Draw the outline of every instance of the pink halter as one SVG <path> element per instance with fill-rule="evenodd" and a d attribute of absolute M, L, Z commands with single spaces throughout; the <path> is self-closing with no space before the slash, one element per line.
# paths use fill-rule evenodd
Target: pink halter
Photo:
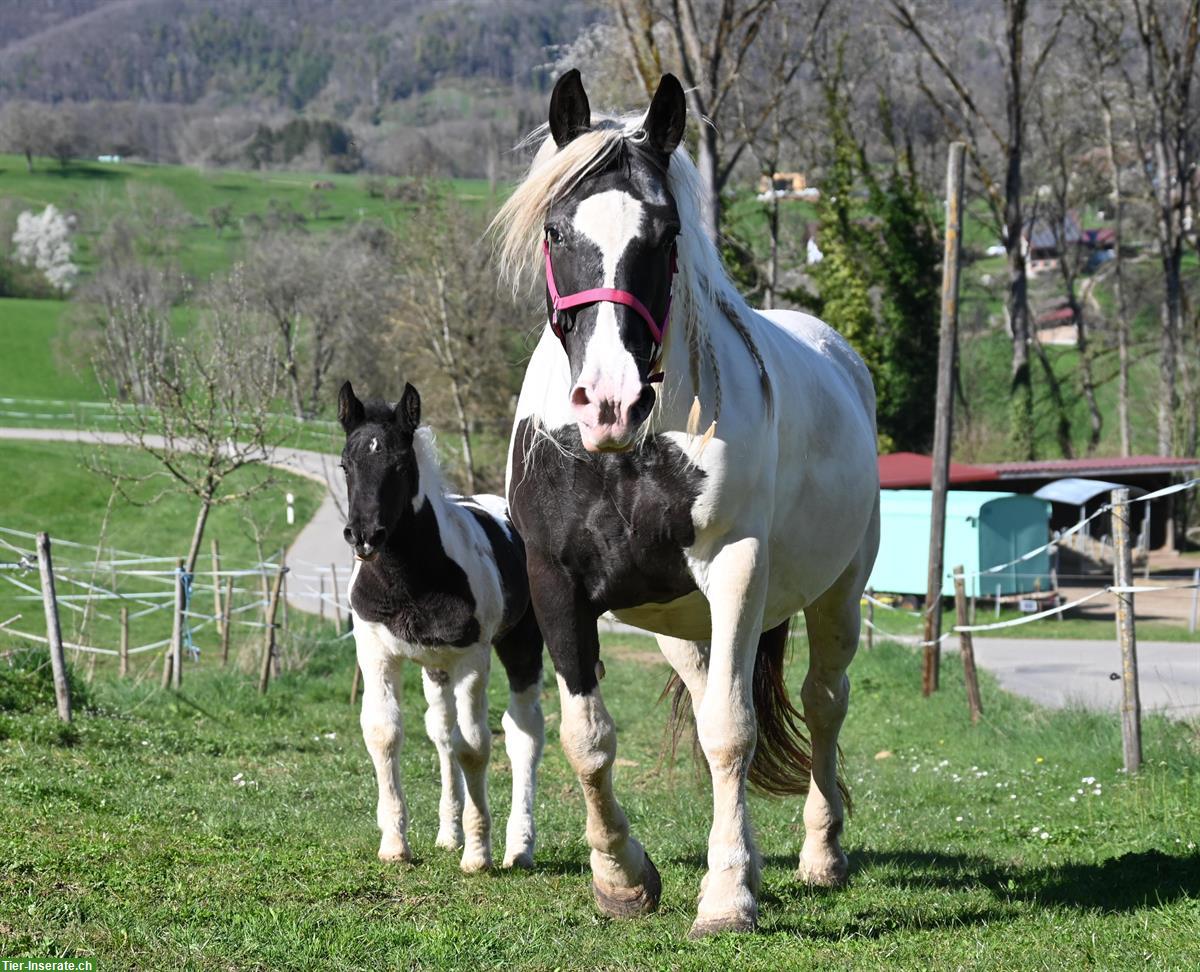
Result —
<path fill-rule="evenodd" d="M 564 334 L 559 321 L 559 312 L 598 302 L 608 302 L 622 304 L 631 308 L 644 319 L 654 342 L 661 349 L 669 321 L 671 297 L 669 292 L 667 304 L 661 324 L 655 321 L 651 313 L 636 296 L 625 290 L 610 288 L 593 288 L 564 296 L 559 293 L 554 276 L 548 240 L 543 240 L 546 281 L 553 309 L 550 323 L 553 331 L 560 341 L 564 341 Z M 673 244 L 671 252 L 670 265 L 673 292 L 673 278 L 678 271 L 676 249 Z M 650 380 L 661 380 L 661 374 L 652 376 Z"/>

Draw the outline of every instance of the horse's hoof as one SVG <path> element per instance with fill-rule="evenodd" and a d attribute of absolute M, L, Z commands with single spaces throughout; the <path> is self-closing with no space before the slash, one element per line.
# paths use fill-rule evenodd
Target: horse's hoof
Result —
<path fill-rule="evenodd" d="M 696 918 L 689 932 L 688 939 L 696 940 L 724 933 L 746 933 L 756 931 L 756 916 L 752 913 L 745 913 L 736 912 L 714 918 Z"/>
<path fill-rule="evenodd" d="M 490 854 L 475 854 L 473 855 L 464 855 L 460 863 L 460 869 L 465 873 L 470 874 L 484 872 L 490 870 L 492 866 L 492 860 Z"/>
<path fill-rule="evenodd" d="M 514 869 L 529 870 L 533 868 L 534 864 L 532 851 L 528 850 L 523 850 L 510 856 L 506 856 L 503 863 L 503 867 L 507 869 Z"/>
<path fill-rule="evenodd" d="M 802 853 L 796 875 L 797 880 L 809 886 L 827 888 L 839 888 L 847 885 L 849 868 L 846 856 L 841 854 L 831 859 L 813 861 L 806 860 Z"/>
<path fill-rule="evenodd" d="M 411 861 L 412 857 L 410 848 L 405 840 L 398 841 L 386 841 L 381 844 L 377 855 L 380 861 L 387 863 L 406 863 Z"/>
<path fill-rule="evenodd" d="M 448 851 L 458 851 L 462 849 L 464 842 L 462 833 L 446 832 L 439 832 L 434 844 L 439 848 Z"/>
<path fill-rule="evenodd" d="M 592 888 L 597 907 L 605 915 L 612 918 L 635 918 L 657 911 L 661 896 L 661 878 L 649 856 L 645 854 L 645 862 L 640 885 L 630 888 L 606 888 L 593 879 Z"/>

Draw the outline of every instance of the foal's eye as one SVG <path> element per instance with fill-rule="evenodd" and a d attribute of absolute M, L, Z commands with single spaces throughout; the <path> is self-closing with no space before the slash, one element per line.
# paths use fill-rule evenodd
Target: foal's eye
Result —
<path fill-rule="evenodd" d="M 552 245 L 560 245 L 563 241 L 563 235 L 557 227 L 548 224 L 544 229 L 546 236 Z"/>

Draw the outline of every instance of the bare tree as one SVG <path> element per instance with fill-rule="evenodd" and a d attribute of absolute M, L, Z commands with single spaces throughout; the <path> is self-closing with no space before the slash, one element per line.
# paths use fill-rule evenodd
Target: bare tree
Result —
<path fill-rule="evenodd" d="M 28 172 L 33 172 L 33 158 L 46 152 L 50 139 L 50 118 L 45 108 L 26 101 L 9 101 L 0 117 L 0 143 L 6 150 L 25 157 Z"/>
<path fill-rule="evenodd" d="M 1054 20 L 1042 32 L 1042 45 L 1029 51 L 1025 39 L 1031 16 L 1029 0 L 1002 0 L 1002 21 L 985 26 L 1002 75 L 1002 100 L 986 99 L 969 82 L 957 40 L 975 31 L 963 31 L 961 13 L 925 5 L 921 10 L 906 0 L 889 0 L 892 19 L 915 40 L 921 53 L 916 62 L 917 84 L 943 118 L 950 131 L 965 142 L 974 173 L 982 185 L 993 222 L 1004 240 L 1008 266 L 1007 318 L 1012 342 L 1010 390 L 1010 442 L 1019 455 L 1032 458 L 1034 449 L 1033 398 L 1029 356 L 1032 338 L 1028 301 L 1028 284 L 1023 244 L 1024 230 L 1022 166 L 1025 152 L 1026 103 L 1057 40 L 1067 8 L 1061 5 Z M 929 64 L 936 80 L 931 82 L 924 74 Z M 997 157 L 1003 176 L 995 174 Z"/>
<path fill-rule="evenodd" d="M 652 95 L 664 70 L 676 70 L 686 90 L 692 114 L 700 122 L 697 137 L 697 160 L 706 206 L 706 230 L 716 239 L 721 225 L 721 193 L 749 144 L 770 121 L 781 103 L 793 94 L 792 84 L 810 51 L 811 38 L 816 36 L 832 0 L 690 0 L 612 0 L 616 18 L 648 97 Z M 773 86 L 759 86 L 743 91 L 740 117 L 735 94 L 766 25 L 776 34 L 785 21 L 797 25 L 791 36 L 806 38 L 804 46 L 775 45 L 766 74 L 774 80 Z M 654 29 L 665 22 L 670 32 Z"/>
<path fill-rule="evenodd" d="M 256 339 L 245 305 L 211 305 L 186 339 L 172 334 L 169 319 L 160 313 L 147 312 L 145 302 L 114 303 L 112 328 L 105 333 L 115 336 L 99 352 L 96 362 L 99 373 L 106 378 L 117 422 L 127 441 L 156 462 L 154 471 L 146 475 L 131 474 L 127 468 L 100 457 L 96 462 L 129 501 L 144 504 L 172 492 L 192 496 L 198 507 L 184 569 L 193 573 L 208 518 L 214 506 L 241 502 L 272 484 L 270 476 L 231 479 L 238 471 L 264 463 L 278 432 L 271 409 L 277 390 L 277 365 L 269 343 Z M 133 401 L 122 401 L 119 386 L 129 371 L 142 395 Z"/>
<path fill-rule="evenodd" d="M 443 195 L 430 193 L 421 215 L 397 241 L 396 266 L 397 284 L 396 339 L 412 356 L 412 369 L 422 377 L 422 395 L 436 403 L 443 392 L 452 410 L 462 455 L 463 483 L 468 492 L 476 492 L 481 468 L 475 453 L 473 429 L 481 423 L 497 425 L 505 423 L 518 376 L 514 372 L 522 332 L 512 324 L 521 318 L 507 291 L 499 287 L 485 249 L 479 244 L 487 225 L 482 215 Z"/>

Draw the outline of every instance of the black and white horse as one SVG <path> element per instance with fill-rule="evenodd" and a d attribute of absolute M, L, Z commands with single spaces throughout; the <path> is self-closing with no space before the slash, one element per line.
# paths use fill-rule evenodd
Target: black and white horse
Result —
<path fill-rule="evenodd" d="M 746 810 L 746 781 L 774 793 L 807 793 L 799 878 L 828 886 L 845 881 L 848 862 L 839 845 L 845 806 L 837 774 L 837 738 L 848 704 L 847 670 L 859 639 L 859 601 L 878 549 L 878 493 L 873 386 L 867 368 L 841 337 L 822 322 L 797 312 L 751 310 L 730 283 L 713 242 L 703 231 L 695 165 L 679 145 L 685 128 L 685 96 L 675 77 L 664 76 L 645 116 L 593 120 L 578 71 L 560 77 L 551 96 L 548 133 L 527 175 L 496 218 L 502 272 L 513 281 L 545 274 L 548 322 L 524 375 L 510 450 L 507 489 L 512 515 L 526 545 L 533 604 L 557 671 L 562 705 L 561 742 L 584 788 L 595 898 L 602 911 L 618 917 L 657 908 L 661 882 L 614 796 L 615 728 L 597 684 L 598 618 L 604 611 L 652 631 L 690 696 L 700 744 L 712 775 L 713 819 L 694 935 L 754 927 L 761 869 Z M 811 649 L 801 717 L 789 700 L 782 673 L 788 621 L 804 611 Z"/>
<path fill-rule="evenodd" d="M 399 752 L 403 737 L 401 667 L 406 658 L 420 665 L 427 704 L 426 729 L 439 755 L 441 784 L 437 846 L 461 850 L 463 871 L 487 869 L 492 862 L 486 775 L 491 743 L 486 694 L 493 645 L 510 680 L 510 700 L 502 722 L 513 778 L 512 812 L 507 825 L 504 866 L 532 866 L 535 834 L 533 816 L 537 768 L 543 751 L 544 725 L 540 702 L 543 642 L 530 603 L 523 545 L 510 524 L 503 498 L 492 496 L 457 497 L 445 494 L 429 429 L 420 427 L 420 399 L 410 384 L 397 405 L 360 401 L 347 381 L 339 391 L 338 416 L 347 436 L 341 462 L 348 486 L 348 520 L 343 534 L 357 556 L 349 591 L 358 661 L 363 673 L 361 726 L 378 782 L 377 820 L 382 836 L 378 854 L 382 860 L 409 860 L 408 813 L 399 773 Z"/>

